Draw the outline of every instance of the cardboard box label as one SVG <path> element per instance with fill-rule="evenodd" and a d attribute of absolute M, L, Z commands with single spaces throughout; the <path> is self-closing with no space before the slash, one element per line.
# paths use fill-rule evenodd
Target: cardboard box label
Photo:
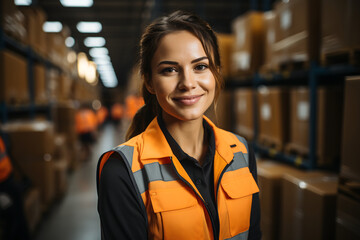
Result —
<path fill-rule="evenodd" d="M 305 121 L 309 119 L 309 102 L 305 101 L 302 101 L 298 103 L 297 108 L 297 115 L 299 120 Z"/>
<path fill-rule="evenodd" d="M 264 103 L 261 107 L 261 116 L 263 120 L 267 121 L 271 119 L 271 107 L 268 103 Z"/>

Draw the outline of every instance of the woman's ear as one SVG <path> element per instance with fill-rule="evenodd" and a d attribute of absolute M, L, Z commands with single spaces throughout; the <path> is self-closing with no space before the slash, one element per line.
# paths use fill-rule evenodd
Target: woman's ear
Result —
<path fill-rule="evenodd" d="M 151 79 L 147 76 L 145 76 L 144 83 L 146 88 L 151 94 L 155 94 L 154 88 L 153 88 Z"/>

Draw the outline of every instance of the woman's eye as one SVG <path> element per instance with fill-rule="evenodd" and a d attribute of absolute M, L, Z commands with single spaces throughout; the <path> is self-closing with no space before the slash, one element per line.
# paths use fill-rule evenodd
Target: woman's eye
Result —
<path fill-rule="evenodd" d="M 195 70 L 201 71 L 207 69 L 208 67 L 208 66 L 204 64 L 199 64 L 201 65 L 197 65 L 195 68 Z"/>
<path fill-rule="evenodd" d="M 167 73 L 172 73 L 177 71 L 175 67 L 168 67 L 163 69 L 162 68 L 161 73 L 162 73 L 169 74 Z"/>

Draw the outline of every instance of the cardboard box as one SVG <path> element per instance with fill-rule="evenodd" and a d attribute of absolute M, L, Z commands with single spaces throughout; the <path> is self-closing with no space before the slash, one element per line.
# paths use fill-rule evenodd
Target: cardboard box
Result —
<path fill-rule="evenodd" d="M 50 155 L 46 155 L 44 158 L 40 158 L 36 160 L 18 162 L 18 164 L 30 179 L 33 185 L 39 189 L 40 193 L 41 203 L 41 207 L 43 212 L 47 211 L 49 207 L 52 203 L 54 199 L 55 195 L 55 174 L 54 161 Z"/>
<path fill-rule="evenodd" d="M 287 88 L 273 87 L 259 87 L 257 94 L 258 105 L 259 133 L 259 139 L 260 143 L 268 147 L 274 148 L 279 151 L 283 150 L 285 144 L 288 140 L 289 134 L 289 105 L 289 93 Z"/>
<path fill-rule="evenodd" d="M 42 64 L 35 64 L 34 67 L 34 98 L 35 104 L 46 104 L 48 101 L 47 93 L 46 88 L 46 73 L 45 66 Z"/>
<path fill-rule="evenodd" d="M 30 234 L 33 234 L 41 219 L 42 215 L 41 203 L 40 196 L 40 192 L 38 188 L 34 187 L 30 189 L 29 189 L 25 195 L 24 198 L 24 205 L 25 217 L 26 217 Z"/>
<path fill-rule="evenodd" d="M 280 239 L 285 240 L 298 240 L 309 239 L 326 240 L 335 238 L 336 199 L 338 184 L 338 178 L 335 174 L 325 173 L 321 176 L 310 176 L 302 173 L 299 175 L 293 173 L 291 174 L 285 174 L 282 179 L 282 208 L 281 235 Z"/>
<path fill-rule="evenodd" d="M 264 22 L 263 13 L 252 11 L 238 17 L 233 21 L 232 26 L 232 30 L 235 36 L 235 44 L 234 51 L 232 55 L 232 60 L 231 71 L 232 75 L 237 76 L 251 76 L 263 64 L 264 58 Z"/>
<path fill-rule="evenodd" d="M 235 126 L 236 132 L 240 135 L 245 137 L 246 139 L 251 140 L 254 138 L 254 92 L 252 88 L 244 89 L 245 88 L 235 89 L 234 96 L 234 104 L 235 122 Z"/>
<path fill-rule="evenodd" d="M 340 173 L 342 177 L 355 180 L 360 182 L 360 160 L 359 162 L 360 151 L 359 144 L 360 126 L 360 76 L 355 77 L 346 77 L 345 88 L 344 113 L 343 118 L 343 130 L 341 150 L 341 162 Z"/>
<path fill-rule="evenodd" d="M 218 43 L 220 56 L 221 60 L 221 65 L 222 75 L 225 79 L 231 75 L 231 70 L 232 54 L 234 50 L 235 40 L 235 35 L 233 34 L 217 34 Z"/>
<path fill-rule="evenodd" d="M 56 159 L 55 158 L 54 163 L 55 187 L 55 198 L 59 198 L 63 197 L 67 190 L 68 186 L 68 178 L 67 174 L 68 172 L 68 159 L 64 158 L 60 159 Z"/>
<path fill-rule="evenodd" d="M 43 31 L 42 27 L 47 18 L 46 14 L 41 8 L 37 7 L 38 8 L 32 7 L 22 6 L 19 8 L 24 15 L 26 20 L 25 23 L 26 28 L 27 32 L 26 44 L 30 45 L 34 51 L 42 55 L 43 56 L 45 56 L 46 50 L 45 32 Z"/>
<path fill-rule="evenodd" d="M 360 2 L 356 0 L 327 0 L 322 2 L 322 8 L 321 31 L 322 34 L 321 39 L 321 53 L 323 54 L 337 52 L 345 50 L 349 50 L 355 47 L 360 47 L 360 22 L 358 18 L 358 14 L 360 11 Z"/>
<path fill-rule="evenodd" d="M 72 145 L 76 142 L 77 138 L 77 134 L 75 128 L 75 120 L 76 108 L 74 104 L 74 103 L 69 101 L 69 102 L 58 104 L 54 107 L 54 117 L 53 115 L 55 129 L 57 133 L 59 133 L 64 134 L 66 138 L 66 142 L 68 145 Z"/>
<path fill-rule="evenodd" d="M 337 202 L 336 225 L 336 240 L 351 240 L 360 239 L 360 201 L 356 199 L 350 198 L 349 196 L 339 193 L 337 197 Z"/>
<path fill-rule="evenodd" d="M 275 19 L 277 16 L 275 11 L 269 11 L 264 13 L 264 61 L 264 65 L 261 67 L 267 70 L 275 70 L 277 66 L 276 65 L 275 63 L 280 61 L 276 60 L 274 62 L 274 58 L 276 58 L 276 55 L 274 55 L 274 46 L 276 39 L 275 23 Z"/>
<path fill-rule="evenodd" d="M 30 102 L 28 79 L 27 63 L 25 58 L 11 51 L 7 50 L 2 50 L 0 53 L 0 100 L 10 105 L 27 104 Z"/>
<path fill-rule="evenodd" d="M 27 35 L 27 32 L 25 26 L 25 18 L 23 14 L 19 11 L 13 0 L 2 0 L 4 1 L 0 1 L 0 26 L 6 35 L 10 36 L 12 38 L 21 42 L 22 43 L 24 43 Z"/>
<path fill-rule="evenodd" d="M 217 126 L 228 131 L 232 131 L 234 122 L 233 112 L 228 110 L 233 108 L 233 91 L 231 90 L 225 90 L 220 93 L 220 95 L 217 103 L 215 115 L 216 114 L 215 120 L 216 118 Z"/>
<path fill-rule="evenodd" d="M 289 165 L 267 159 L 259 159 L 257 162 L 258 181 L 260 192 L 261 220 L 261 227 L 263 235 L 263 240 L 276 240 L 280 239 L 280 227 L 282 223 L 282 208 L 283 204 L 282 199 L 283 190 L 282 185 L 282 179 L 285 174 L 303 175 L 312 176 L 320 176 L 323 174 L 319 171 L 309 171 L 301 170 Z"/>
<path fill-rule="evenodd" d="M 318 166 L 334 166 L 340 157 L 342 116 L 343 108 L 343 89 L 340 87 L 319 87 L 317 91 L 317 121 L 316 130 L 317 138 L 316 142 L 317 146 L 317 151 L 316 153 Z M 309 140 L 310 132 L 310 96 L 309 89 L 305 87 L 301 87 L 299 88 L 294 88 L 290 90 L 290 100 L 291 108 L 290 123 L 291 127 L 289 143 L 286 147 L 288 152 L 290 152 L 304 156 L 308 156 L 310 143 Z"/>
<path fill-rule="evenodd" d="M 281 1 L 276 4 L 274 10 L 277 16 L 275 20 L 276 41 L 273 48 L 276 59 L 278 65 L 287 62 L 307 62 L 311 60 L 319 61 L 320 45 L 320 39 L 321 1 L 303 0 L 291 0 L 287 1 Z"/>
<path fill-rule="evenodd" d="M 2 130 L 9 135 L 10 143 L 10 155 L 13 160 L 18 162 L 18 163 L 27 161 L 43 159 L 47 155 L 53 156 L 54 148 L 54 127 L 52 123 L 47 121 L 37 120 L 32 121 L 24 121 L 10 122 L 2 126 Z"/>

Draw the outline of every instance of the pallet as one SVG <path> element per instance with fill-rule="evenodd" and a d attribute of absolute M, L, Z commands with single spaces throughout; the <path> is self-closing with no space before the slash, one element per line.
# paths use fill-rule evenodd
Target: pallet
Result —
<path fill-rule="evenodd" d="M 269 136 L 260 135 L 259 140 L 259 144 L 261 144 L 263 146 L 267 147 L 272 150 L 279 152 L 283 150 L 284 146 L 283 143 L 278 140 L 273 138 Z"/>
<path fill-rule="evenodd" d="M 291 72 L 296 71 L 302 70 L 306 70 L 310 68 L 310 62 L 308 61 L 300 61 L 292 60 L 288 60 L 286 61 L 280 62 L 278 68 L 281 73 Z"/>
<path fill-rule="evenodd" d="M 294 143 L 289 143 L 285 145 L 284 151 L 285 153 L 291 155 L 299 156 L 303 158 L 308 158 L 309 154 L 309 149 Z"/>
<path fill-rule="evenodd" d="M 360 47 L 356 47 L 354 48 L 340 49 L 335 51 L 323 53 L 321 56 L 321 62 L 323 66 L 345 65 L 358 66 L 360 66 Z"/>

